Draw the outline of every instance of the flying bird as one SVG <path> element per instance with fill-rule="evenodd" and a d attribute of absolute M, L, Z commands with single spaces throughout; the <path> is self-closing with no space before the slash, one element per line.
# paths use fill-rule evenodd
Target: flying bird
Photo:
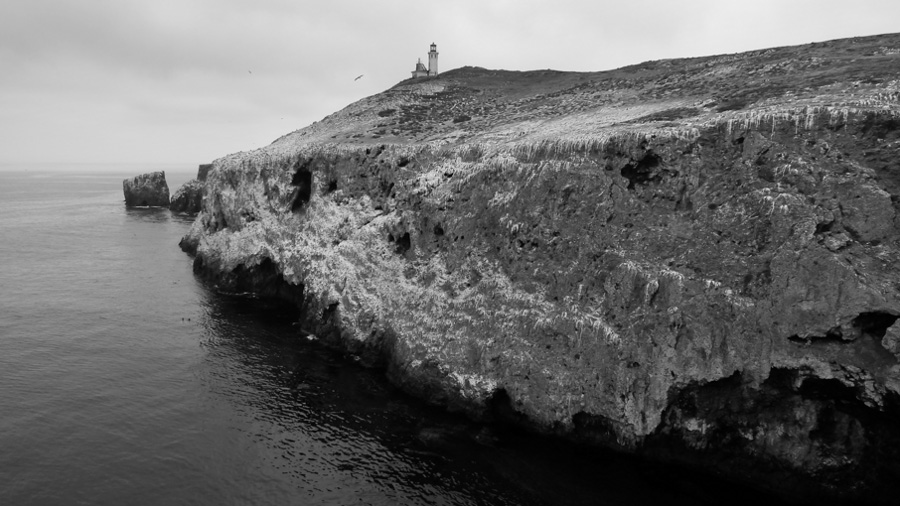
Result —
<path fill-rule="evenodd" d="M 363 77 L 364 74 L 362 74 L 358 76 L 354 79 L 354 81 L 358 81 L 359 79 Z"/>

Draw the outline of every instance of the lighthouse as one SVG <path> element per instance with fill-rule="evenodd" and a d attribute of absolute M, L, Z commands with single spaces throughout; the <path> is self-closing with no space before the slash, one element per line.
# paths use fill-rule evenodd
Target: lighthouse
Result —
<path fill-rule="evenodd" d="M 438 52 L 436 48 L 436 44 L 432 42 L 428 56 L 428 76 L 438 76 Z"/>
<path fill-rule="evenodd" d="M 432 43 L 428 55 L 428 67 L 426 68 L 424 64 L 419 60 L 413 72 L 412 70 L 412 77 L 415 78 L 431 76 L 438 76 L 438 52 L 435 43 Z"/>

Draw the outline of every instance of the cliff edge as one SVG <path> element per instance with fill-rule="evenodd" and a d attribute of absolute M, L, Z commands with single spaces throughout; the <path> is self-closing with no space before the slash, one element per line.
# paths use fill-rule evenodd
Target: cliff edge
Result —
<path fill-rule="evenodd" d="M 201 213 L 181 245 L 195 255 L 195 268 L 220 284 L 290 299 L 301 309 L 303 331 L 386 369 L 393 380 L 407 390 L 448 407 L 647 455 L 692 462 L 790 494 L 895 502 L 900 475 L 900 240 L 897 209 L 900 193 L 900 35 L 894 34 L 719 56 L 650 62 L 606 72 L 507 71 L 461 68 L 434 78 L 405 81 L 257 150 L 217 159 L 208 175 Z"/>

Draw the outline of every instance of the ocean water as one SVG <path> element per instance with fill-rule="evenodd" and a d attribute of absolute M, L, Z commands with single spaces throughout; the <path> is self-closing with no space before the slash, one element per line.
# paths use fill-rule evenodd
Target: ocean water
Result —
<path fill-rule="evenodd" d="M 362 368 L 338 354 L 299 337 L 285 308 L 249 297 L 219 293 L 192 274 L 191 259 L 176 246 L 192 220 L 163 209 L 125 209 L 121 180 L 156 167 L 100 168 L 96 166 L 9 166 L 0 168 L 0 505 L 140 505 L 179 504 L 242 505 L 394 505 L 512 505 L 739 504 L 778 503 L 759 493 L 685 469 L 650 464 L 629 457 L 548 440 L 509 429 L 477 424 L 409 397 L 393 388 L 380 372 Z M 193 175 L 193 167 L 166 167 L 171 192 Z"/>

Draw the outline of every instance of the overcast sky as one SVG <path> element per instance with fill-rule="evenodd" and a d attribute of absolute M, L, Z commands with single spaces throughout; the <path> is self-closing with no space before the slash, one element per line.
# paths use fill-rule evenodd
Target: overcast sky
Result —
<path fill-rule="evenodd" d="M 605 70 L 648 60 L 717 54 L 900 31 L 900 0 L 654 0 L 549 0 L 545 1 L 455 0 L 320 1 L 316 0 L 0 0 L 0 163 L 37 162 L 126 162 L 200 164 L 230 153 L 264 146 L 285 133 L 301 128 L 357 100 L 379 92 L 410 76 L 418 58 L 425 60 L 430 43 L 438 44 L 441 71 L 468 65 L 515 70 L 551 69 L 581 71 Z"/>

